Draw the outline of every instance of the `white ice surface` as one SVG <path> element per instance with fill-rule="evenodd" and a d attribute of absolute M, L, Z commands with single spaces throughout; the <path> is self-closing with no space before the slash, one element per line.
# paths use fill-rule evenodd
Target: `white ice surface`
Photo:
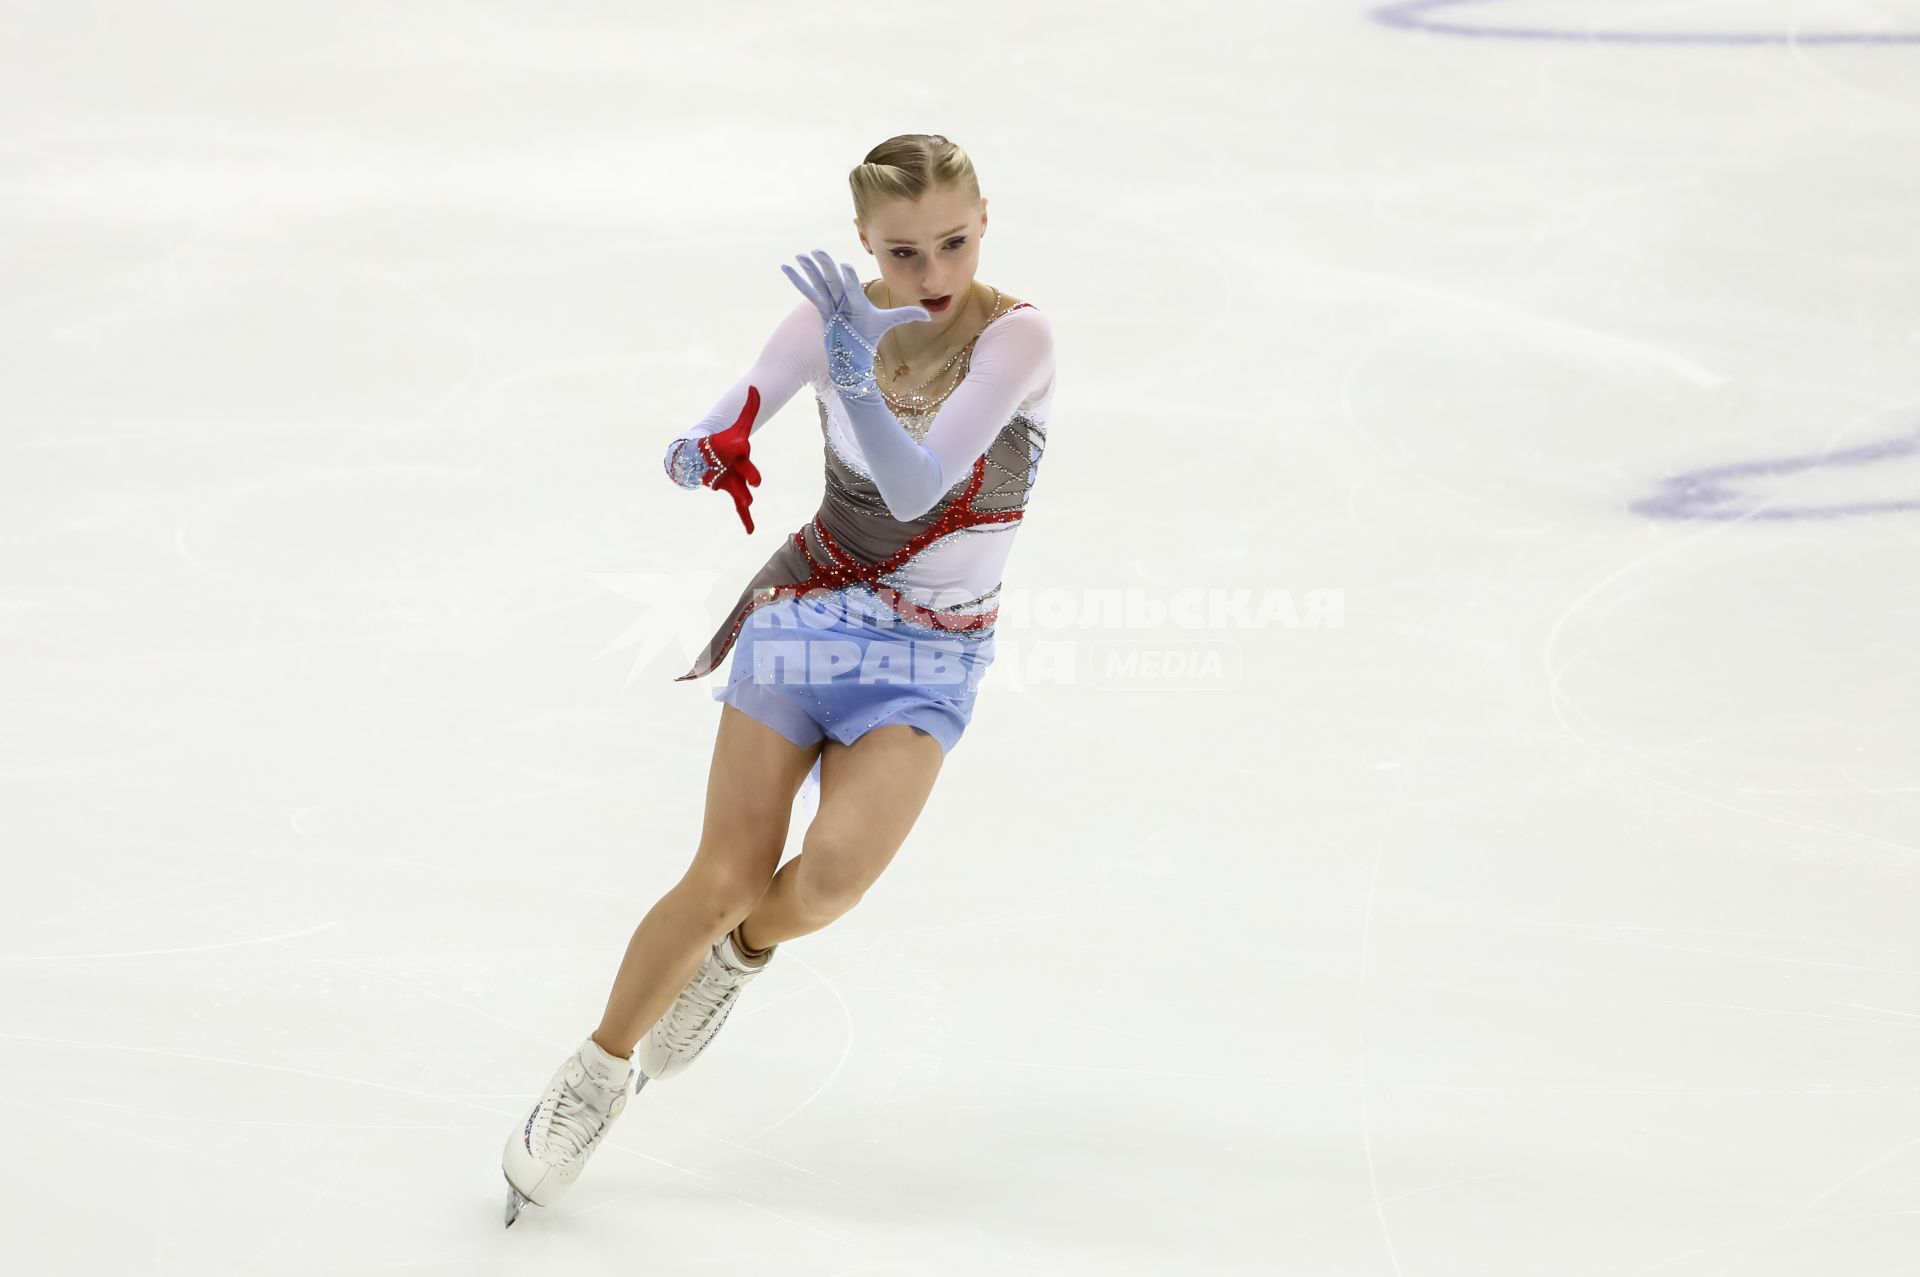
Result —
<path fill-rule="evenodd" d="M 1385 28 L 1359 3 L 967 6 L 271 3 L 14 3 L 0 6 L 0 1023 L 5 1269 L 26 1274 L 1285 1274 L 1303 1277 L 1891 1277 L 1920 1271 L 1920 510 L 1783 520 L 1793 508 L 1920 500 L 1920 457 L 1741 477 L 1696 520 L 1636 508 L 1673 474 L 1911 440 L 1920 419 L 1920 45 L 1671 46 L 1468 39 Z M 820 436 L 805 397 L 764 433 L 752 538 L 719 495 L 674 489 L 658 469 L 664 445 L 734 379 L 795 294 L 778 265 L 816 247 L 875 275 L 851 227 L 846 172 L 885 136 L 945 130 L 973 153 L 991 205 L 980 276 L 1047 309 L 1058 337 L 1059 397 L 991 678 L 916 830 L 858 909 L 785 948 L 695 1071 L 645 1090 L 569 1198 L 502 1233 L 499 1146 L 560 1059 L 594 1027 L 631 929 L 685 869 L 697 838 L 718 706 L 681 674 L 724 603 L 819 501 Z M 1454 20 L 1685 29 L 1920 31 L 1917 2 L 1513 3 L 1455 7 Z M 1339 592 L 1328 624 L 1048 626 L 1015 598 L 1131 589 L 1165 604 L 1182 588 Z M 1157 679 L 1100 664 L 1121 651 L 1219 654 L 1218 674 Z"/>

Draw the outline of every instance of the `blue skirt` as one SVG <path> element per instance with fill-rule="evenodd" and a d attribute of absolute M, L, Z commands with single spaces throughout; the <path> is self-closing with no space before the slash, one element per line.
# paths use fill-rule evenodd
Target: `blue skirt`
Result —
<path fill-rule="evenodd" d="M 727 685 L 713 692 L 713 698 L 741 710 L 803 748 L 829 737 L 849 745 L 871 728 L 902 723 L 936 739 L 944 754 L 951 751 L 969 723 L 979 683 L 993 657 L 993 634 L 930 627 L 902 619 L 864 587 L 849 587 L 766 603 L 748 614 L 739 631 L 731 657 Z"/>

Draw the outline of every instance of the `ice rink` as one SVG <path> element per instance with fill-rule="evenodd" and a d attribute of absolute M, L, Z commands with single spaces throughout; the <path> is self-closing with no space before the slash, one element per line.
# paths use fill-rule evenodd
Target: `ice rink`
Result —
<path fill-rule="evenodd" d="M 1622 0 L 676 7 L 606 3 L 4 3 L 0 2 L 0 824 L 7 884 L 0 968 L 6 1270 L 23 1274 L 643 1274 L 647 1277 L 1911 1277 L 1920 1250 L 1920 0 Z M 595 1023 L 634 925 L 686 869 L 698 837 L 723 676 L 674 682 L 747 578 L 820 504 L 821 434 L 806 392 L 756 435 L 755 535 L 719 494 L 675 489 L 660 455 L 744 370 L 796 295 L 778 266 L 816 247 L 877 276 L 853 229 L 847 173 L 886 137 L 944 132 L 973 156 L 990 209 L 979 277 L 1043 309 L 1057 334 L 1058 396 L 1032 502 L 1008 569 L 996 667 L 916 829 L 855 911 L 782 949 L 695 1069 L 642 1090 L 569 1197 L 503 1231 L 500 1144 Z"/>

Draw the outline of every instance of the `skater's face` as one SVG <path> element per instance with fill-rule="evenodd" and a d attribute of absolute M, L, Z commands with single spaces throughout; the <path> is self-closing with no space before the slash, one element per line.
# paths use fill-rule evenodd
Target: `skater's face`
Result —
<path fill-rule="evenodd" d="M 963 306 L 977 270 L 981 240 L 986 224 L 986 199 L 972 200 L 958 190 L 936 188 L 914 201 L 896 200 L 875 208 L 868 222 L 854 221 L 864 246 L 875 255 L 894 306 L 908 306 L 943 297 L 950 299 L 944 309 L 934 311 L 928 323 L 938 328 L 952 321 Z"/>

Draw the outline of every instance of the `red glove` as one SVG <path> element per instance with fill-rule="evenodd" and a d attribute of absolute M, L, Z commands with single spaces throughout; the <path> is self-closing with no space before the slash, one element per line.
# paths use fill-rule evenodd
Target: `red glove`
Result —
<path fill-rule="evenodd" d="M 749 511 L 752 497 L 747 487 L 761 484 L 761 474 L 749 458 L 750 432 L 759 409 L 760 397 L 757 388 L 750 385 L 743 411 L 732 426 L 696 440 L 701 457 L 707 462 L 707 472 L 701 481 L 704 486 L 727 492 L 733 499 L 739 516 L 749 534 L 753 533 L 753 523 Z"/>

